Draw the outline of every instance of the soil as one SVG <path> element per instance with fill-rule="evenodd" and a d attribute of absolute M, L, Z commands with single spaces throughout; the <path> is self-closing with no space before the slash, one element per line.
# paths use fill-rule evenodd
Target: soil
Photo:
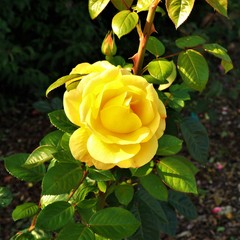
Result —
<path fill-rule="evenodd" d="M 227 93 L 215 98 L 210 107 L 217 113 L 217 119 L 213 122 L 204 115 L 200 115 L 203 123 L 208 131 L 210 139 L 210 155 L 209 162 L 203 166 L 197 166 L 201 169 L 197 176 L 198 185 L 202 190 L 200 196 L 192 198 L 195 204 L 198 212 L 198 216 L 194 221 L 189 221 L 179 216 L 179 226 L 175 237 L 162 236 L 162 239 L 169 240 L 177 239 L 198 240 L 235 240 L 240 239 L 240 159 L 239 151 L 240 135 L 240 103 L 239 98 L 232 99 Z M 0 154 L 1 158 L 15 153 L 26 152 L 30 152 L 37 147 L 41 138 L 48 132 L 54 129 L 51 125 L 46 114 L 40 113 L 33 109 L 31 105 L 26 103 L 19 103 L 9 111 L 0 117 Z M 11 215 L 12 210 L 18 205 L 27 201 L 33 201 L 38 202 L 40 193 L 39 186 L 35 186 L 18 180 L 7 173 L 4 167 L 3 161 L 0 161 L 0 186 L 6 186 L 10 188 L 13 194 L 13 202 L 6 208 L 0 208 L 0 240 L 8 240 L 20 229 L 27 227 L 29 223 L 25 221 L 13 221 Z M 229 91 L 236 87 L 237 79 L 237 74 L 231 79 L 231 83 L 224 80 L 224 90 L 226 87 Z"/>

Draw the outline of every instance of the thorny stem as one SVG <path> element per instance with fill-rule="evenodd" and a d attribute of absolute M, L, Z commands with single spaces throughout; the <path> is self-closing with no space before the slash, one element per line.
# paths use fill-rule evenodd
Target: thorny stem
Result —
<path fill-rule="evenodd" d="M 149 9 L 147 16 L 145 25 L 143 31 L 144 32 L 140 35 L 138 52 L 133 56 L 133 60 L 134 64 L 133 69 L 133 73 L 137 75 L 141 75 L 145 52 L 146 50 L 146 46 L 148 39 L 152 32 L 156 31 L 155 30 L 153 23 L 154 18 L 156 9 L 160 0 L 154 0 Z"/>

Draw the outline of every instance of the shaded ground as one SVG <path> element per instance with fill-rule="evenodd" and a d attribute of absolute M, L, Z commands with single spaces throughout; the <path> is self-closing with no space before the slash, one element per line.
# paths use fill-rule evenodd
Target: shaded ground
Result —
<path fill-rule="evenodd" d="M 197 219 L 191 222 L 179 217 L 179 227 L 175 238 L 163 236 L 165 240 L 179 239 L 196 240 L 210 240 L 214 239 L 225 240 L 235 240 L 240 239 L 240 159 L 239 151 L 240 135 L 240 104 L 239 97 L 234 99 L 224 91 L 222 95 L 214 99 L 209 107 L 215 110 L 216 117 L 215 122 L 208 118 L 206 114 L 200 115 L 204 124 L 208 130 L 211 143 L 210 156 L 210 160 L 205 167 L 199 165 L 200 171 L 197 176 L 198 184 L 203 191 L 199 198 L 194 199 L 197 209 L 199 215 Z M 48 132 L 53 129 L 50 124 L 46 114 L 42 114 L 35 111 L 32 107 L 26 104 L 19 104 L 7 114 L 0 117 L 0 156 L 7 156 L 14 153 L 25 152 L 30 152 L 37 147 L 40 139 Z M 0 186 L 8 186 L 13 193 L 14 199 L 10 206 L 4 209 L 0 209 L 0 240 L 8 240 L 17 230 L 25 227 L 26 222 L 22 221 L 18 221 L 14 223 L 11 217 L 11 213 L 15 206 L 27 201 L 33 201 L 38 202 L 40 193 L 39 188 L 18 180 L 9 175 L 5 170 L 2 161 L 0 161 Z M 225 81 L 223 76 L 224 89 L 229 92 L 236 89 L 237 85 L 237 73 L 233 77 Z M 214 214 L 218 209 L 220 212 Z"/>

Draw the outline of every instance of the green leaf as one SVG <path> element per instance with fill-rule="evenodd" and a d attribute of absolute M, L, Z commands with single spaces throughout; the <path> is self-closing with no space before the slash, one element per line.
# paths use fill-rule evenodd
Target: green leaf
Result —
<path fill-rule="evenodd" d="M 51 124 L 61 131 L 71 133 L 77 129 L 77 126 L 70 122 L 68 118 L 67 118 L 65 113 L 64 110 L 57 110 L 55 111 L 48 114 L 48 115 L 50 119 Z"/>
<path fill-rule="evenodd" d="M 38 211 L 38 206 L 34 203 L 27 202 L 29 203 L 25 203 L 21 205 L 19 205 L 13 210 L 12 215 L 13 220 L 16 221 L 20 219 L 27 218 L 34 216 Z"/>
<path fill-rule="evenodd" d="M 70 133 L 65 132 L 62 137 L 60 143 L 60 145 L 64 150 L 69 151 L 70 151 L 69 142 L 71 135 Z"/>
<path fill-rule="evenodd" d="M 132 12 L 129 10 L 125 10 L 121 11 L 114 16 L 112 20 L 112 26 L 113 32 L 117 35 L 119 39 L 130 32 L 134 29 L 138 22 L 139 18 L 138 14 L 136 12 Z"/>
<path fill-rule="evenodd" d="M 44 177 L 42 183 L 42 194 L 45 195 L 55 195 L 59 194 L 68 193 L 73 189 L 76 188 L 80 181 L 82 177 L 83 173 L 81 166 L 77 164 L 71 163 L 66 163 L 62 164 L 57 164 L 48 171 Z"/>
<path fill-rule="evenodd" d="M 147 67 L 149 72 L 151 76 L 161 81 L 159 82 L 161 83 L 165 83 L 166 79 L 169 77 L 173 70 L 173 67 L 172 62 L 169 61 L 164 59 L 160 59 L 158 60 L 154 60 L 149 63 Z"/>
<path fill-rule="evenodd" d="M 55 202 L 46 206 L 39 214 L 37 218 L 36 227 L 44 230 L 51 231 L 56 230 L 62 227 L 68 223 L 73 217 L 74 213 L 74 207 L 67 202 L 59 201 L 60 202 Z"/>
<path fill-rule="evenodd" d="M 141 177 L 148 175 L 152 170 L 154 165 L 153 161 L 150 161 L 150 162 L 139 168 L 130 168 L 130 170 L 132 174 L 132 176 Z"/>
<path fill-rule="evenodd" d="M 162 56 L 165 52 L 165 47 L 161 41 L 155 37 L 151 36 L 150 36 L 147 42 L 146 49 L 148 51 L 157 57 Z"/>
<path fill-rule="evenodd" d="M 132 185 L 130 184 L 121 184 L 117 186 L 116 187 L 115 192 L 115 196 L 116 196 L 120 204 L 127 206 L 132 200 L 133 198 L 134 193 L 134 189 Z"/>
<path fill-rule="evenodd" d="M 187 165 L 186 164 L 187 159 L 183 163 L 182 161 L 182 157 L 176 156 L 172 156 L 170 157 L 166 157 L 161 159 L 161 161 L 157 164 L 159 174 L 163 181 L 171 188 L 177 191 L 189 193 L 193 193 L 197 194 L 197 188 L 196 184 L 195 177 L 192 171 L 192 168 Z M 193 164 L 189 160 L 189 165 Z"/>
<path fill-rule="evenodd" d="M 125 1 L 121 0 L 120 1 L 118 0 L 111 0 L 111 1 L 115 8 L 116 8 L 120 11 L 130 9 L 131 6 L 133 2 L 133 0 L 123 0 Z"/>
<path fill-rule="evenodd" d="M 68 81 L 72 80 L 72 82 L 75 78 L 76 81 L 80 79 L 83 76 L 79 74 L 69 74 L 71 75 L 67 75 L 60 78 L 50 85 L 46 91 L 46 95 L 47 97 L 49 93 L 53 90 L 59 87 Z"/>
<path fill-rule="evenodd" d="M 181 48 L 182 49 L 196 47 L 196 46 L 204 44 L 206 41 L 205 39 L 201 37 L 196 35 L 191 35 L 193 36 L 189 36 L 178 38 L 175 42 L 177 47 Z"/>
<path fill-rule="evenodd" d="M 228 17 L 227 10 L 228 4 L 228 0 L 206 0 L 209 5 L 213 7 L 216 11 L 223 15 L 223 16 Z"/>
<path fill-rule="evenodd" d="M 88 177 L 94 180 L 99 181 L 108 181 L 115 180 L 115 178 L 111 171 L 109 170 L 102 170 L 91 168 L 89 168 L 89 172 Z"/>
<path fill-rule="evenodd" d="M 143 189 L 141 189 L 137 191 L 136 195 L 137 199 L 138 199 L 145 204 L 148 210 L 149 212 L 149 210 L 155 215 L 163 222 L 167 222 L 167 218 L 165 213 L 161 206 L 160 201 L 159 201 L 155 198 L 151 196 L 148 192 Z"/>
<path fill-rule="evenodd" d="M 59 234 L 56 239 L 59 240 L 67 240 L 65 239 L 74 240 L 95 240 L 95 236 L 94 234 L 88 227 L 78 223 L 69 223 L 71 224 L 67 224 L 59 233 Z"/>
<path fill-rule="evenodd" d="M 190 199 L 186 194 L 180 192 L 176 192 L 171 190 L 169 192 L 169 202 L 173 207 L 177 209 L 178 212 L 188 219 L 191 220 L 195 219 L 197 217 L 197 213 L 196 209 L 194 205 Z"/>
<path fill-rule="evenodd" d="M 5 187 L 0 187 L 0 207 L 5 207 L 9 205 L 12 201 L 12 193 L 9 188 Z"/>
<path fill-rule="evenodd" d="M 111 0 L 89 0 L 88 5 L 89 13 L 91 18 L 93 19 L 97 17 L 106 7 L 110 1 Z"/>
<path fill-rule="evenodd" d="M 90 218 L 89 223 L 91 229 L 96 233 L 104 237 L 109 238 L 125 238 L 130 236 L 136 231 L 140 224 L 137 220 L 129 211 L 119 207 L 110 207 L 101 210 L 97 212 Z"/>
<path fill-rule="evenodd" d="M 222 60 L 221 63 L 222 67 L 224 68 L 225 72 L 226 73 L 232 69 L 233 67 L 232 61 L 230 57 L 227 53 L 227 49 L 223 48 L 221 45 L 214 43 L 212 44 L 204 44 L 203 46 L 204 50 L 218 58 L 220 58 Z"/>
<path fill-rule="evenodd" d="M 157 152 L 156 154 L 158 155 L 165 156 L 177 154 L 182 148 L 182 143 L 183 141 L 176 137 L 171 135 L 164 134 L 158 141 L 158 147 Z"/>
<path fill-rule="evenodd" d="M 147 11 L 148 10 L 150 6 L 153 2 L 152 0 L 138 0 L 137 3 L 138 4 L 134 7 L 132 8 L 136 11 L 139 12 L 143 11 Z"/>
<path fill-rule="evenodd" d="M 169 17 L 171 19 L 177 29 L 187 18 L 188 18 L 191 12 L 194 5 L 194 0 L 166 0 L 166 6 Z"/>
<path fill-rule="evenodd" d="M 189 87 L 195 90 L 202 91 L 205 87 L 207 83 L 209 75 L 209 72 L 208 65 L 204 57 L 198 52 L 194 50 L 188 50 L 180 53 L 178 57 L 178 64 L 177 62 L 179 72 L 185 84 Z"/>
<path fill-rule="evenodd" d="M 225 72 L 226 73 L 231 70 L 232 70 L 234 66 L 233 66 L 232 62 L 227 62 L 223 60 L 221 62 L 221 66 L 222 66 Z"/>
<path fill-rule="evenodd" d="M 40 142 L 40 145 L 47 145 L 51 146 L 56 147 L 58 146 L 59 142 L 63 135 L 63 132 L 59 130 L 55 130 L 55 131 L 49 133 L 45 136 L 44 137 Z"/>
<path fill-rule="evenodd" d="M 209 147 L 209 140 L 207 132 L 205 128 L 198 119 L 190 117 L 185 117 L 180 123 L 180 128 L 184 139 L 187 145 L 188 150 L 192 157 L 197 161 L 201 163 L 206 163 L 208 159 Z"/>
<path fill-rule="evenodd" d="M 25 153 L 21 153 L 19 154 L 15 154 L 5 158 L 4 157 L 5 167 L 10 174 L 19 179 L 24 181 L 31 182 L 36 182 L 40 181 L 43 177 L 45 173 L 45 167 L 44 165 L 40 165 L 32 168 L 31 169 L 27 168 L 24 167 L 24 163 L 25 163 L 29 156 L 29 154 Z"/>
<path fill-rule="evenodd" d="M 53 157 L 53 153 L 57 152 L 56 151 L 56 148 L 52 146 L 46 145 L 42 145 L 35 149 L 29 156 L 24 164 L 24 167 L 29 168 L 35 167 L 40 165 L 44 163 L 45 162 L 50 161 Z"/>
<path fill-rule="evenodd" d="M 156 174 L 151 173 L 145 176 L 140 178 L 140 182 L 141 184 L 147 192 L 155 198 L 162 201 L 167 201 L 168 197 L 168 192 L 166 187 L 163 183 L 159 176 L 154 175 Z"/>
<path fill-rule="evenodd" d="M 68 195 L 69 194 L 61 194 L 57 195 L 42 195 L 40 201 L 42 209 L 43 208 L 44 208 L 48 205 L 54 202 L 61 201 L 67 201 Z"/>
<path fill-rule="evenodd" d="M 98 181 L 97 184 L 98 187 L 101 192 L 105 193 L 107 189 L 107 184 L 106 183 L 102 181 Z"/>

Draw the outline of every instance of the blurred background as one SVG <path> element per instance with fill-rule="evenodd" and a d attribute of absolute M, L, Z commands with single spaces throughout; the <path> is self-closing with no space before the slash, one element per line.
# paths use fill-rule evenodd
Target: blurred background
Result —
<path fill-rule="evenodd" d="M 101 50 L 101 44 L 106 34 L 111 28 L 111 20 L 116 12 L 110 4 L 97 19 L 91 21 L 88 11 L 88 1 L 66 0 L 53 1 L 43 0 L 38 1 L 28 0 L 0 0 L 0 151 L 0 186 L 6 186 L 10 189 L 13 199 L 12 203 L 6 208 L 0 206 L 0 239 L 5 240 L 29 223 L 22 221 L 14 223 L 11 217 L 11 211 L 17 205 L 25 201 L 38 201 L 40 192 L 38 186 L 20 182 L 9 175 L 4 168 L 2 158 L 11 154 L 19 152 L 30 152 L 38 146 L 38 142 L 45 134 L 53 129 L 48 120 L 47 113 L 55 109 L 62 108 L 62 88 L 58 89 L 51 94 L 49 100 L 45 96 L 45 91 L 50 84 L 60 77 L 68 74 L 79 62 L 93 62 L 104 59 Z M 240 84 L 239 78 L 240 34 L 240 11 L 239 0 L 229 0 L 229 19 L 217 14 L 204 0 L 200 0 L 195 2 L 195 7 L 188 20 L 176 31 L 167 16 L 156 18 L 155 25 L 162 42 L 166 45 L 167 55 L 179 51 L 175 45 L 175 38 L 193 34 L 203 36 L 211 43 L 217 42 L 228 50 L 233 62 L 235 69 L 224 75 L 218 59 L 207 56 L 210 69 L 210 79 L 206 90 L 201 94 L 193 95 L 193 99 L 187 108 L 189 112 L 201 118 L 209 133 L 211 144 L 209 163 L 205 166 L 199 166 L 198 184 L 202 190 L 200 197 L 194 200 L 197 206 L 199 217 L 191 223 L 180 218 L 179 230 L 176 237 L 163 236 L 163 239 L 185 239 L 192 240 L 197 239 L 206 240 L 210 239 L 231 240 L 239 240 L 240 218 L 240 159 L 239 155 L 240 129 L 240 106 L 239 102 Z M 118 54 L 127 59 L 134 55 L 137 50 L 138 37 L 135 29 L 131 34 L 122 37 L 120 42 L 117 38 Z M 145 12 L 141 15 L 145 19 Z M 216 207 L 220 208 L 216 214 Z M 136 41 L 136 45 L 131 44 Z"/>

